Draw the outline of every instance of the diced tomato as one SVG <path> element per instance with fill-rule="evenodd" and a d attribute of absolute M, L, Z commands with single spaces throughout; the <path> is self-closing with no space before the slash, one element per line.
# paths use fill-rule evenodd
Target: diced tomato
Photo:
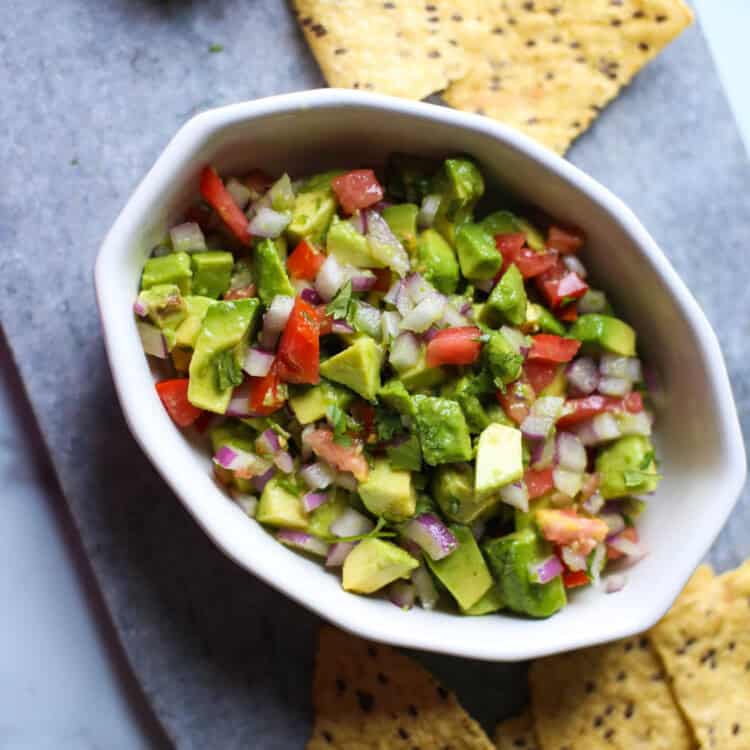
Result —
<path fill-rule="evenodd" d="M 555 250 L 562 254 L 571 254 L 576 252 L 584 245 L 584 237 L 579 231 L 567 230 L 555 225 L 549 227 L 546 243 L 547 248 Z"/>
<path fill-rule="evenodd" d="M 524 372 L 529 382 L 537 395 L 553 382 L 559 368 L 557 364 L 543 361 L 527 361 L 524 365 Z"/>
<path fill-rule="evenodd" d="M 555 309 L 583 296 L 588 290 L 588 285 L 574 272 L 567 269 L 559 260 L 553 267 L 538 276 L 536 280 L 537 287 L 546 300 L 549 306 Z"/>
<path fill-rule="evenodd" d="M 317 275 L 318 271 L 325 261 L 325 255 L 313 247 L 310 243 L 303 239 L 298 244 L 294 250 L 287 259 L 287 267 L 291 276 L 296 279 L 302 279 L 313 281 Z"/>
<path fill-rule="evenodd" d="M 532 347 L 528 355 L 528 360 L 532 361 L 537 360 L 548 362 L 564 363 L 571 361 L 581 347 L 581 341 L 566 338 L 552 334 L 539 334 L 532 337 Z"/>
<path fill-rule="evenodd" d="M 250 245 L 251 237 L 248 229 L 249 221 L 227 190 L 218 174 L 213 167 L 208 166 L 203 169 L 201 176 L 200 187 L 202 196 L 214 209 L 236 238 L 245 245 Z"/>
<path fill-rule="evenodd" d="M 495 243 L 498 250 L 500 251 L 504 258 L 508 258 L 510 262 L 513 262 L 513 258 L 519 253 L 526 243 L 526 237 L 525 233 L 513 233 L 511 234 L 499 234 L 495 236 Z"/>
<path fill-rule="evenodd" d="M 543 537 L 550 542 L 562 545 L 578 544 L 591 548 L 597 543 L 604 541 L 608 534 L 608 525 L 600 519 L 581 516 L 573 509 L 542 509 L 536 512 L 537 524 Z"/>
<path fill-rule="evenodd" d="M 525 234 L 511 234 L 507 235 L 499 235 L 495 237 L 496 246 L 503 256 L 504 262 L 502 272 L 506 271 L 511 262 L 517 266 L 522 276 L 526 279 L 538 276 L 556 265 L 558 258 L 555 252 L 540 253 L 523 246 L 525 239 Z"/>
<path fill-rule="evenodd" d="M 277 357 L 280 377 L 286 382 L 300 384 L 315 384 L 319 382 L 319 369 L 320 349 L 319 345 L 320 327 L 317 309 L 298 296 L 279 342 Z"/>
<path fill-rule="evenodd" d="M 635 544 L 639 543 L 639 537 L 635 527 L 626 527 L 619 535 Z M 607 545 L 607 560 L 617 560 L 624 556 L 624 554 L 610 545 Z"/>
<path fill-rule="evenodd" d="M 522 377 L 514 383 L 506 387 L 505 392 L 498 390 L 496 394 L 499 402 L 508 417 L 517 424 L 520 425 L 529 414 L 531 404 L 533 400 L 533 391 L 524 373 Z"/>
<path fill-rule="evenodd" d="M 373 171 L 369 169 L 360 169 L 351 171 L 332 180 L 332 187 L 344 211 L 349 214 L 354 214 L 356 210 L 366 208 L 383 199 L 384 192 Z"/>
<path fill-rule="evenodd" d="M 250 171 L 244 179 L 243 181 L 246 187 L 254 193 L 259 195 L 264 193 L 270 188 L 274 181 L 272 177 L 262 170 L 258 169 Z"/>
<path fill-rule="evenodd" d="M 180 427 L 187 427 L 194 423 L 202 414 L 202 410 L 190 403 L 188 396 L 189 378 L 178 378 L 162 381 L 156 384 L 156 390 L 164 406 L 172 420 Z"/>
<path fill-rule="evenodd" d="M 256 296 L 256 288 L 255 284 L 247 285 L 249 286 L 229 290 L 223 295 L 223 299 L 228 301 L 241 299 L 252 298 Z"/>
<path fill-rule="evenodd" d="M 260 416 L 270 415 L 282 407 L 285 401 L 284 389 L 282 389 L 277 360 L 274 361 L 267 375 L 260 377 L 251 377 L 249 390 L 250 394 L 249 399 L 250 408 L 253 413 Z"/>
<path fill-rule="evenodd" d="M 590 582 L 587 572 L 582 570 L 580 571 L 576 571 L 566 570 L 562 576 L 564 585 L 566 589 L 570 589 L 588 585 Z"/>
<path fill-rule="evenodd" d="M 566 305 L 559 310 L 557 314 L 558 319 L 565 322 L 571 323 L 576 321 L 578 317 L 577 303 L 573 302 Z"/>
<path fill-rule="evenodd" d="M 315 308 L 317 315 L 319 327 L 319 332 L 320 336 L 327 335 L 332 332 L 333 318 L 326 313 L 326 305 L 320 305 Z"/>
<path fill-rule="evenodd" d="M 334 442 L 333 432 L 329 429 L 324 428 L 315 430 L 305 437 L 305 441 L 315 454 L 332 465 L 340 471 L 349 471 L 360 481 L 365 481 L 369 474 L 368 462 L 363 454 L 361 441 L 353 440 L 351 445 L 344 445 Z"/>
<path fill-rule="evenodd" d="M 426 356 L 426 363 L 428 367 L 437 367 L 443 365 L 466 365 L 471 364 L 477 360 L 481 352 L 480 330 L 473 326 L 463 326 L 443 329 L 437 332 L 427 345 Z"/>
<path fill-rule="evenodd" d="M 210 230 L 211 226 L 212 213 L 210 208 L 203 202 L 194 203 L 186 212 L 185 217 L 185 222 L 193 222 L 199 225 L 204 232 Z"/>
<path fill-rule="evenodd" d="M 387 292 L 390 288 L 392 284 L 392 274 L 391 270 L 386 268 L 387 269 L 369 269 L 374 273 L 376 280 L 372 290 L 379 292 Z"/>
<path fill-rule="evenodd" d="M 632 393 L 622 399 L 595 394 L 581 398 L 569 399 L 565 403 L 561 417 L 557 421 L 558 428 L 564 429 L 588 420 L 601 413 L 616 411 L 628 411 L 635 414 L 643 409 L 642 398 L 640 393 Z"/>
<path fill-rule="evenodd" d="M 529 500 L 532 500 L 542 496 L 554 488 L 553 476 L 553 467 L 541 470 L 527 470 L 524 477 L 528 492 Z"/>
<path fill-rule="evenodd" d="M 623 398 L 622 403 L 625 410 L 631 413 L 638 413 L 643 411 L 643 400 L 641 392 L 634 391 Z"/>
<path fill-rule="evenodd" d="M 203 411 L 198 419 L 194 422 L 194 426 L 197 431 L 201 434 L 205 433 L 211 425 L 215 419 L 216 415 L 212 413 L 207 411 Z"/>

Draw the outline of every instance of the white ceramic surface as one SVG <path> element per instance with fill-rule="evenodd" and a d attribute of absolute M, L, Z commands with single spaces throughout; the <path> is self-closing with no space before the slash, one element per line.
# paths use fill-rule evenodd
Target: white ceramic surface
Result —
<path fill-rule="evenodd" d="M 230 558 L 300 603 L 342 627 L 372 639 L 415 648 L 491 660 L 525 659 L 624 637 L 648 628 L 665 612 L 718 533 L 736 501 L 745 476 L 745 456 L 732 396 L 717 339 L 691 294 L 633 213 L 607 190 L 567 162 L 515 132 L 489 120 L 435 106 L 350 91 L 320 90 L 264 99 L 205 112 L 192 119 L 176 135 L 131 198 L 103 243 L 96 267 L 96 287 L 108 354 L 120 400 L 134 437 L 206 533 Z M 198 173 L 209 162 L 226 175 L 255 167 L 301 175 L 325 167 L 379 163 L 393 150 L 439 156 L 466 152 L 476 158 L 489 181 L 584 229 L 589 240 L 584 260 L 598 286 L 605 288 L 618 310 L 639 332 L 639 352 L 660 372 L 665 394 L 657 414 L 657 445 L 665 478 L 638 526 L 651 554 L 631 571 L 624 591 L 607 596 L 594 589 L 574 593 L 569 606 L 549 620 L 535 621 L 504 615 L 467 619 L 446 612 L 400 611 L 388 602 L 346 594 L 335 577 L 315 563 L 283 547 L 238 508 L 212 481 L 207 453 L 180 433 L 161 406 L 153 387 L 154 377 L 142 352 L 131 312 L 141 268 L 150 248 L 197 195 Z"/>

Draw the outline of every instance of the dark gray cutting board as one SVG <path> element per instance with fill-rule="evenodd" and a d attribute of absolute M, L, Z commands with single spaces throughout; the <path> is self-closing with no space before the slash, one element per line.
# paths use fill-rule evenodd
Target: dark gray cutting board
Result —
<path fill-rule="evenodd" d="M 200 108 L 320 85 L 322 81 L 285 4 L 271 0 L 57 0 L 6 0 L 0 4 L 0 152 L 4 175 L 0 179 L 0 305 L 2 320 L 71 509 L 128 658 L 168 735 L 179 748 L 302 748 L 311 719 L 309 700 L 316 618 L 237 568 L 211 545 L 156 474 L 129 435 L 117 404 L 102 346 L 91 280 L 98 245 L 128 196 L 178 126 Z M 750 376 L 744 360 L 750 322 L 745 268 L 750 230 L 750 173 L 746 156 L 702 36 L 693 28 L 650 66 L 570 152 L 570 158 L 615 191 L 635 209 L 687 281 L 720 334 L 745 430 L 750 427 Z M 518 708 L 525 698 L 522 666 L 486 664 L 419 655 L 487 726 Z M 750 502 L 747 493 L 711 555 L 722 569 L 750 555 Z M 207 52 L 212 42 L 225 45 L 221 54 Z"/>

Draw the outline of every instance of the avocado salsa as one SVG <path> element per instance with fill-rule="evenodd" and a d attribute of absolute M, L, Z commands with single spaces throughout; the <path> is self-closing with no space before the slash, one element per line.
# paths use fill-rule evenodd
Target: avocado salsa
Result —
<path fill-rule="evenodd" d="M 201 171 L 201 198 L 146 260 L 134 312 L 145 353 L 163 361 L 170 374 L 155 387 L 172 421 L 211 438 L 214 475 L 244 510 L 283 544 L 317 558 L 341 576 L 343 589 L 362 594 L 383 593 L 402 609 L 452 602 L 463 615 L 480 615 L 506 610 L 533 617 L 548 617 L 566 605 L 569 590 L 594 583 L 609 593 L 623 587 L 623 575 L 613 571 L 643 557 L 635 522 L 659 479 L 635 331 L 615 314 L 603 291 L 591 288 L 578 253 L 585 243 L 584 233 L 534 213 L 534 222 L 505 208 L 477 211 L 486 186 L 478 166 L 466 157 L 439 162 L 394 153 L 380 177 L 372 169 L 336 170 L 294 180 L 286 174 L 274 179 L 260 171 L 223 181 L 211 166 Z"/>

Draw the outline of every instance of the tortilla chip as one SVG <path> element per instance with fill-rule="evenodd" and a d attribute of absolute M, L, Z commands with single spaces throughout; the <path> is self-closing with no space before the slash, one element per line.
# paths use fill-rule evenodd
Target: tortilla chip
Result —
<path fill-rule="evenodd" d="M 425 750 L 490 750 L 494 747 L 478 724 L 468 716 L 452 694 L 446 690 L 422 667 L 410 658 L 389 647 L 365 641 L 325 625 L 321 630 L 313 689 L 315 725 L 306 750 L 411 750 L 415 747 Z"/>
<path fill-rule="evenodd" d="M 540 750 L 536 737 L 532 713 L 527 709 L 519 716 L 508 719 L 498 724 L 495 735 L 495 742 L 498 750 Z"/>
<path fill-rule="evenodd" d="M 672 679 L 674 693 L 694 731 L 701 747 L 725 750 L 746 750 L 750 745 L 750 642 L 750 560 L 737 570 L 704 582 L 701 592 L 694 588 L 681 596 L 671 611 L 652 631 L 654 643 Z"/>
<path fill-rule="evenodd" d="M 563 154 L 575 138 L 585 130 L 601 110 L 640 69 L 693 21 L 692 12 L 682 0 L 513 0 L 492 3 L 487 0 L 459 0 L 455 5 L 464 22 L 456 23 L 459 42 L 469 55 L 469 73 L 446 90 L 444 100 L 456 108 L 487 115 L 510 125 Z"/>
<path fill-rule="evenodd" d="M 293 0 L 299 22 L 329 86 L 369 90 L 403 97 L 420 99 L 442 89 L 465 72 L 464 55 L 455 38 L 450 35 L 448 25 L 451 3 L 441 0 L 429 0 L 425 3 L 405 0 Z"/>
<path fill-rule="evenodd" d="M 537 660 L 532 666 L 530 676 L 533 715 L 540 746 L 546 750 L 599 750 L 604 747 L 620 750 L 690 750 L 693 746 L 692 736 L 672 696 L 664 672 L 646 634 L 606 645 Z"/>

